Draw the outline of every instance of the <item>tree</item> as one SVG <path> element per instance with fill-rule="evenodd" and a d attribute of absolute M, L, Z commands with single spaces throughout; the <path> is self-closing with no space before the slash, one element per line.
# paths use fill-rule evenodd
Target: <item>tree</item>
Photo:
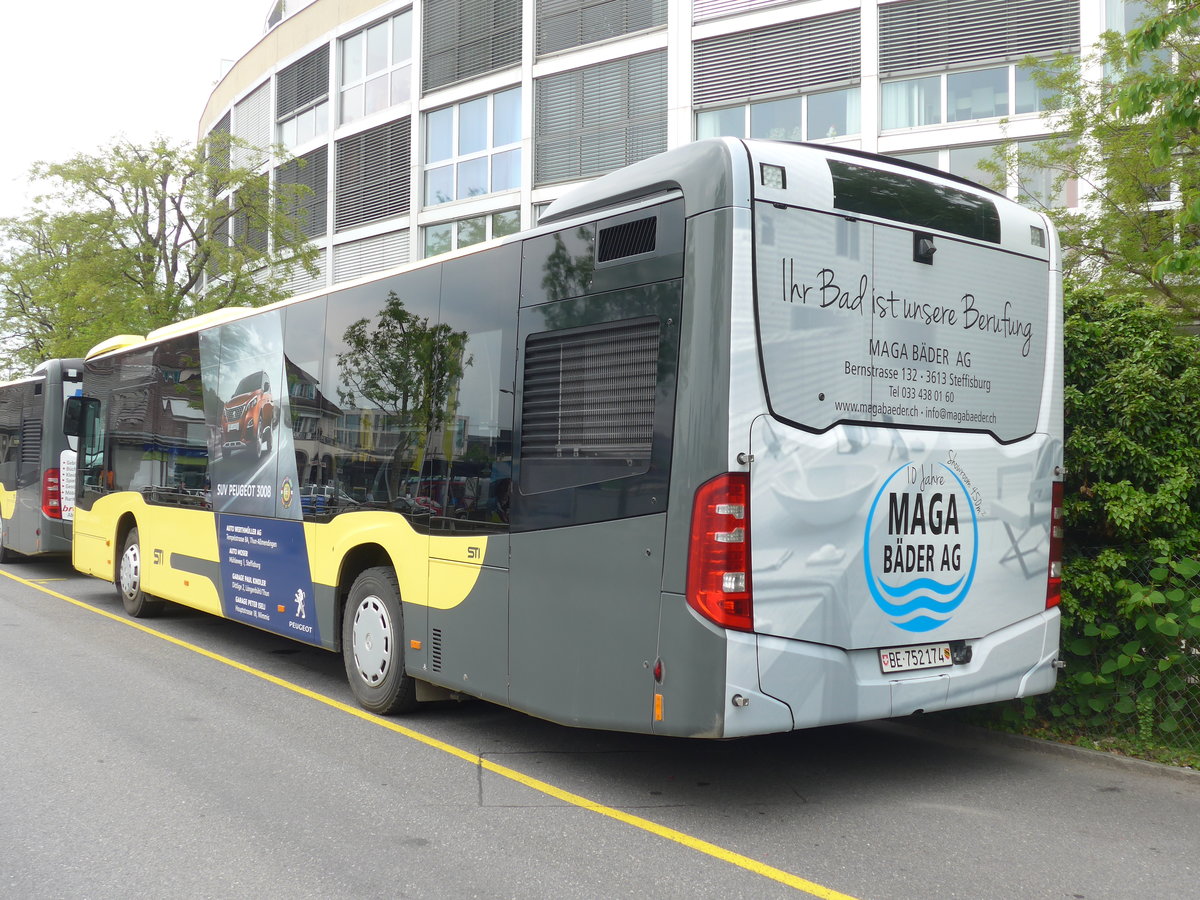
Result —
<path fill-rule="evenodd" d="M 1061 184 L 1069 178 L 1085 189 L 1081 208 L 1046 210 L 1057 223 L 1064 246 L 1066 273 L 1113 293 L 1135 291 L 1189 317 L 1200 313 L 1200 284 L 1187 274 L 1198 253 L 1195 245 L 1200 182 L 1200 135 L 1195 110 L 1174 109 L 1168 99 L 1185 106 L 1188 89 L 1195 93 L 1200 71 L 1196 54 L 1197 16 L 1168 11 L 1166 0 L 1150 0 L 1154 15 L 1128 37 L 1107 32 L 1095 54 L 1082 64 L 1065 56 L 1039 67 L 1035 76 L 1041 90 L 1056 98 L 1046 118 L 1058 137 L 1037 144 L 1037 149 L 1022 148 L 1020 164 L 1022 171 L 1051 170 Z M 1022 183 L 1022 200 L 1038 203 L 1037 191 Z M 1137 50 L 1152 40 L 1142 35 L 1154 35 L 1155 54 Z"/>
<path fill-rule="evenodd" d="M 312 272 L 316 249 L 308 243 L 298 205 L 302 188 L 284 184 L 272 188 L 260 170 L 269 152 L 252 148 L 224 133 L 193 147 L 158 139 L 143 147 L 123 140 L 96 154 L 81 154 L 61 163 L 35 165 L 31 175 L 45 186 L 34 211 L 19 218 L 0 220 L 0 312 L 11 362 L 27 368 L 46 358 L 80 355 L 113 332 L 144 332 L 201 313 L 231 305 L 259 306 L 284 297 L 286 279 L 297 265 Z"/>
<path fill-rule="evenodd" d="M 1125 49 L 1125 59 L 1130 73 L 1117 98 L 1117 111 L 1125 120 L 1150 122 L 1149 139 L 1150 158 L 1155 165 L 1186 170 L 1190 177 L 1180 182 L 1181 201 L 1175 219 L 1178 232 L 1194 237 L 1200 233 L 1200 192 L 1194 179 L 1197 146 L 1195 138 L 1200 132 L 1200 48 L 1197 42 L 1200 2 L 1176 3 L 1161 9 L 1129 34 Z M 1155 265 L 1159 277 L 1184 276 L 1195 270 L 1200 262 L 1200 247 L 1194 239 L 1169 245 L 1170 249 Z M 1163 61 L 1169 51 L 1171 64 L 1145 67 L 1145 60 Z"/>

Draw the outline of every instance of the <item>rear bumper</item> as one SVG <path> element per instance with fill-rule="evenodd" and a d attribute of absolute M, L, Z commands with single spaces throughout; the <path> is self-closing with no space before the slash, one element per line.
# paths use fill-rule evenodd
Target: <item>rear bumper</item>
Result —
<path fill-rule="evenodd" d="M 1053 689 L 1057 673 L 1054 663 L 1058 656 L 1060 613 L 1053 608 L 969 643 L 972 649 L 971 662 L 944 669 L 884 675 L 881 671 L 876 649 L 848 651 L 816 644 L 762 635 L 757 636 L 759 686 L 762 693 L 790 707 L 794 729 L 847 722 L 895 717 L 1035 695 Z M 736 709 L 727 713 L 726 734 L 738 733 Z"/>

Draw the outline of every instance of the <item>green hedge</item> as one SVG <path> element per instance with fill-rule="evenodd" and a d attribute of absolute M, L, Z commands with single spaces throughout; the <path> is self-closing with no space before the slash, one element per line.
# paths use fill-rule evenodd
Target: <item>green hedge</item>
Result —
<path fill-rule="evenodd" d="M 1065 295 L 1065 524 L 1062 657 L 1067 664 L 1056 691 L 1046 697 L 1002 707 L 1002 717 L 1028 731 L 1075 739 L 1193 765 L 1200 760 L 1200 566 L 1192 559 L 1200 548 L 1200 339 L 1182 331 L 1173 315 L 1136 297 L 1110 296 L 1077 287 Z"/>

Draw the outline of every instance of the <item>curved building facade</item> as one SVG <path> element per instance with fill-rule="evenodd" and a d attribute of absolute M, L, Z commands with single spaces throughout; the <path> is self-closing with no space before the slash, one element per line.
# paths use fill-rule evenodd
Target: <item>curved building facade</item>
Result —
<path fill-rule="evenodd" d="M 272 3 L 265 34 L 217 84 L 199 121 L 200 136 L 222 129 L 259 147 L 281 142 L 296 158 L 271 167 L 273 179 L 307 184 L 305 228 L 321 251 L 319 277 L 298 276 L 293 290 L 313 289 L 507 234 L 534 224 L 545 205 L 576 184 L 697 138 L 732 135 L 829 142 L 904 157 L 987 183 L 979 166 L 1005 137 L 1017 143 L 1004 191 L 1063 206 L 1079 202 L 1070 183 L 1053 192 L 1051 177 L 1021 164 L 1021 149 L 1050 134 L 1041 113 L 1046 103 L 1023 62 L 1028 58 L 1087 51 L 1105 29 L 1124 30 L 1145 7 L 1133 0 L 315 0 L 289 13 Z"/>

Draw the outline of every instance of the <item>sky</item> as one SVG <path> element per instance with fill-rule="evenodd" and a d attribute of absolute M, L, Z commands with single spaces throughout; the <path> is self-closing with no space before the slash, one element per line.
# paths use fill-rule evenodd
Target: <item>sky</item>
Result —
<path fill-rule="evenodd" d="M 143 143 L 158 135 L 182 141 L 194 142 L 203 108 L 222 73 L 262 37 L 270 0 L 1 0 L 0 5 L 0 115 L 5 125 L 0 130 L 0 217 L 19 216 L 30 209 L 28 170 L 35 161 L 57 162 L 110 145 L 119 136 Z"/>

